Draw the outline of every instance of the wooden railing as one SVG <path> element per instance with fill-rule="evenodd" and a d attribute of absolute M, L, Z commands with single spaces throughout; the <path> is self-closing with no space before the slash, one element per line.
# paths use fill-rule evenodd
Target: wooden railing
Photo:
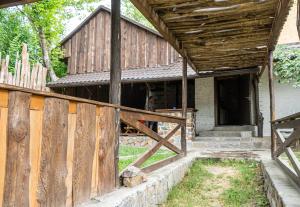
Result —
<path fill-rule="evenodd" d="M 155 140 L 159 143 L 133 165 L 139 166 L 150 156 L 154 154 L 163 145 L 179 155 L 149 167 L 143 170 L 148 172 L 181 157 L 184 151 L 167 141 L 177 129 L 185 123 L 184 119 L 160 114 L 102 103 L 94 101 L 51 93 L 0 84 L 0 206 L 76 206 L 96 196 L 102 195 L 115 189 L 117 185 L 116 181 L 118 160 L 116 156 L 116 124 L 115 115 L 120 111 L 122 121 L 136 128 Z M 179 124 L 167 137 L 163 138 L 143 124 L 140 120 L 169 122 Z"/>
<path fill-rule="evenodd" d="M 274 153 L 273 151 L 274 158 L 281 166 L 288 175 L 300 186 L 300 164 L 299 160 L 300 154 L 299 148 L 300 134 L 300 113 L 298 113 L 281 119 L 275 120 L 272 124 L 272 129 L 275 134 L 276 139 Z"/>
<path fill-rule="evenodd" d="M 139 111 L 130 109 L 123 108 L 121 110 L 120 117 L 122 122 L 134 128 L 157 142 L 157 143 L 135 161 L 132 165 L 139 168 L 143 165 L 143 163 L 149 159 L 153 155 L 163 146 L 174 152 L 175 152 L 176 156 L 171 157 L 167 159 L 160 161 L 144 168 L 141 170 L 146 173 L 150 172 L 170 163 L 180 158 L 185 155 L 186 151 L 185 144 L 182 145 L 181 149 L 180 149 L 169 141 L 177 131 L 183 127 L 186 123 L 185 119 L 183 118 L 165 115 L 157 113 L 143 111 Z M 166 137 L 162 137 L 156 132 L 149 128 L 147 125 L 148 122 L 164 122 L 177 124 L 176 125 L 173 130 L 172 129 Z M 185 136 L 180 138 L 184 141 L 180 143 L 186 142 Z"/>

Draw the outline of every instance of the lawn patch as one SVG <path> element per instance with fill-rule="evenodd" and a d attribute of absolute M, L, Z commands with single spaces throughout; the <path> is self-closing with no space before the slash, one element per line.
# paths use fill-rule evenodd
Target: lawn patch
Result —
<path fill-rule="evenodd" d="M 203 160 L 199 160 L 194 163 L 187 175 L 180 184 L 173 188 L 168 197 L 167 202 L 162 206 L 167 207 L 173 207 L 177 206 L 179 207 L 224 206 L 232 207 L 239 206 L 259 206 L 261 207 L 268 206 L 268 202 L 263 189 L 263 185 L 259 163 L 252 161 L 238 161 L 226 160 L 222 161 L 213 159 L 207 159 Z"/>
<path fill-rule="evenodd" d="M 145 147 L 136 147 L 126 146 L 122 145 L 124 146 L 120 146 L 120 148 L 119 155 L 120 153 L 119 167 L 120 171 L 124 170 L 124 169 L 136 160 L 144 153 L 149 149 Z M 157 162 L 168 158 L 176 155 L 175 153 L 168 150 L 162 149 L 160 149 L 145 162 L 141 167 L 146 167 L 151 165 Z"/>

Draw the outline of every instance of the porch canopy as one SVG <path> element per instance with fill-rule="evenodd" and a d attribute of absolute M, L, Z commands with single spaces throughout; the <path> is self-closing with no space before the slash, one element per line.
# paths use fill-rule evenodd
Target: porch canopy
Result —
<path fill-rule="evenodd" d="M 245 68 L 250 68 L 266 64 L 268 60 L 268 51 L 273 51 L 276 44 L 290 7 L 294 1 L 290 0 L 198 0 L 130 0 L 141 12 L 184 58 L 185 56 L 188 62 L 196 72 L 205 71 L 215 71 L 220 72 L 226 70 L 233 70 Z"/>
<path fill-rule="evenodd" d="M 17 5 L 31 3 L 36 1 L 38 0 L 2 0 L 4 1 L 0 1 L 0 8 L 10 7 L 11 6 L 15 6 Z"/>

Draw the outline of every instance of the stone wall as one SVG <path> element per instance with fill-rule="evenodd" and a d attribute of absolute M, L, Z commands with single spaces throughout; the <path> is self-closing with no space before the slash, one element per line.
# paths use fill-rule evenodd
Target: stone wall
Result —
<path fill-rule="evenodd" d="M 193 109 L 188 109 L 187 116 L 187 125 L 186 132 L 187 140 L 192 140 L 195 138 L 196 130 L 196 111 Z M 168 133 L 170 133 L 177 125 L 178 124 L 170 123 L 159 122 L 158 125 L 158 134 L 163 137 L 166 137 Z M 173 109 L 169 109 L 165 110 L 157 110 L 157 112 L 162 113 L 168 115 L 179 117 L 182 117 L 182 114 L 181 109 L 177 109 L 171 110 Z M 170 140 L 174 142 L 176 144 L 180 143 L 181 135 L 181 130 L 180 128 Z"/>
<path fill-rule="evenodd" d="M 123 145 L 135 147 L 149 147 L 153 145 L 153 144 L 157 142 L 153 140 L 146 136 L 132 136 L 128 135 L 130 136 L 120 136 L 120 144 Z"/>

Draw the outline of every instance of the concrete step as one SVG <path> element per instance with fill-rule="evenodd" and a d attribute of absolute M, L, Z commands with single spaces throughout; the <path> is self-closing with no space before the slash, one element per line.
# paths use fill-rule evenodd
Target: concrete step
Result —
<path fill-rule="evenodd" d="M 247 138 L 235 137 L 196 137 L 196 139 L 192 142 L 191 146 L 195 148 L 208 149 L 234 149 L 232 148 L 239 149 L 269 149 L 270 147 L 270 138 L 259 138 L 251 137 Z"/>
<path fill-rule="evenodd" d="M 255 131 L 255 126 L 249 125 L 244 125 L 242 126 L 220 126 L 214 127 L 214 131 Z"/>
<path fill-rule="evenodd" d="M 218 131 L 213 130 L 209 131 L 200 131 L 199 134 L 200 137 L 252 137 L 253 133 L 252 131 Z"/>

